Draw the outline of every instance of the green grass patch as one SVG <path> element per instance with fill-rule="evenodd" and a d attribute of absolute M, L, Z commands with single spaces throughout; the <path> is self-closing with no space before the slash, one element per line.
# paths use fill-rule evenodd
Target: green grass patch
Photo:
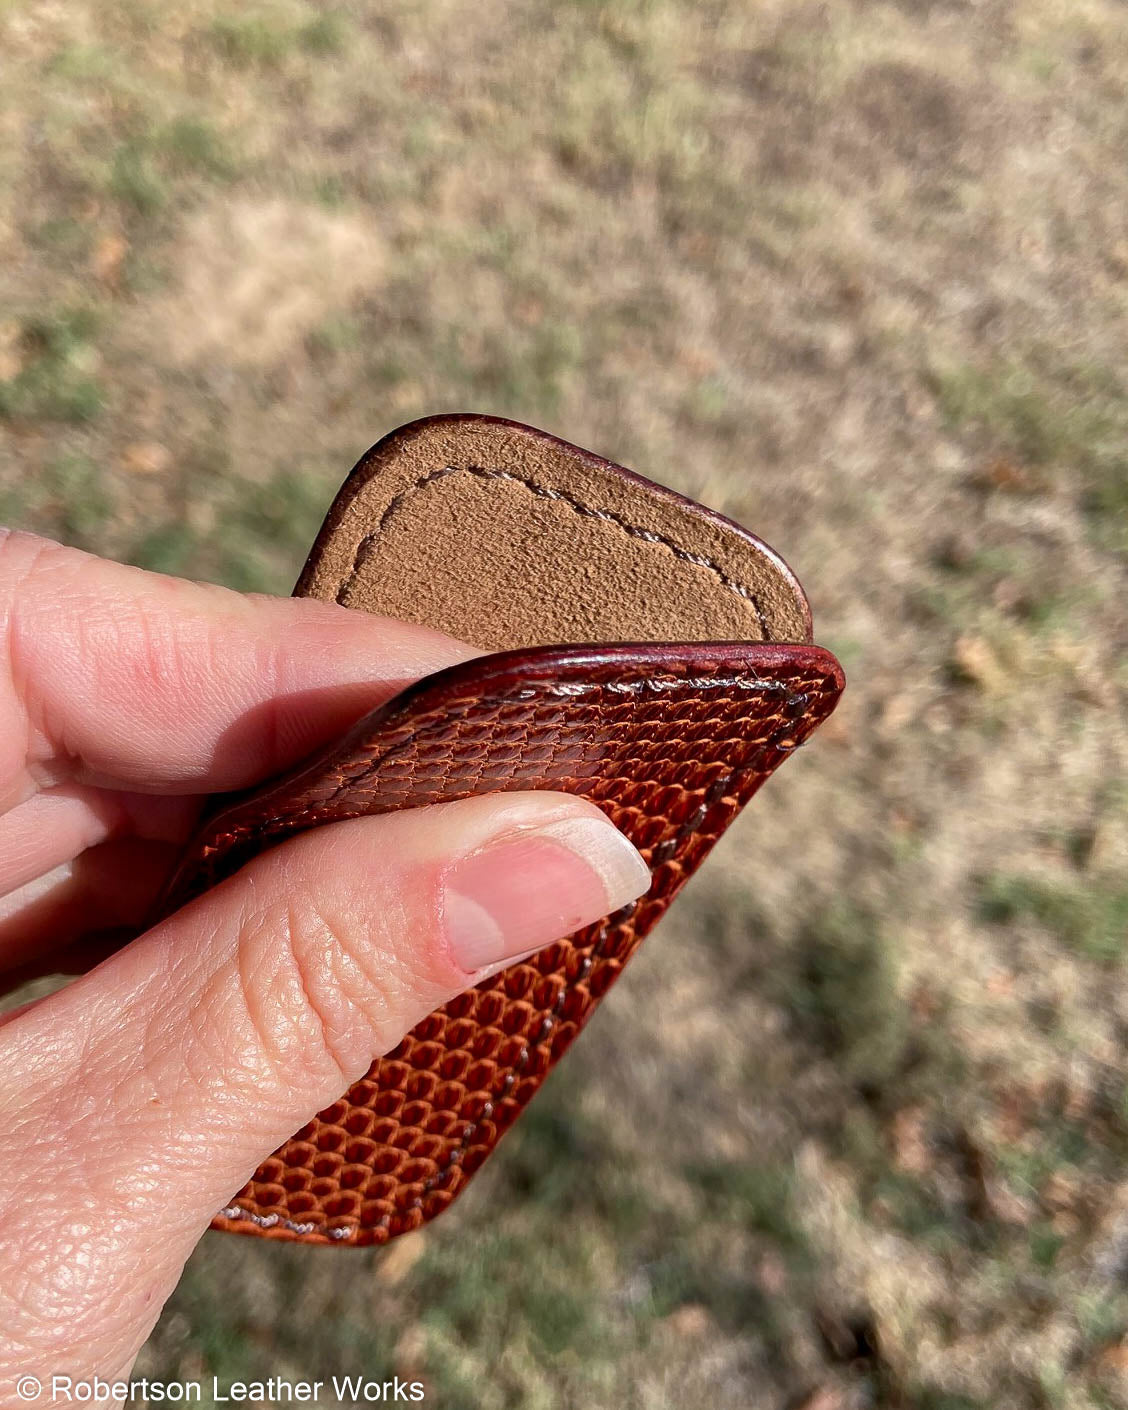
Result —
<path fill-rule="evenodd" d="M 217 17 L 207 29 L 207 37 L 215 49 L 225 60 L 241 67 L 256 65 L 272 66 L 277 64 L 293 49 L 296 35 L 292 27 L 273 17 L 263 14 L 242 14 Z"/>
<path fill-rule="evenodd" d="M 1068 422 L 1054 409 L 1039 382 L 1022 367 L 1014 366 L 984 371 L 968 364 L 934 373 L 933 387 L 945 418 L 955 427 L 977 426 L 1004 439 L 1025 460 L 1036 466 L 1048 465 L 1061 460 L 1071 446 L 1075 437 Z"/>
<path fill-rule="evenodd" d="M 134 543 L 125 556 L 130 564 L 151 571 L 174 575 L 187 575 L 192 567 L 193 555 L 196 549 L 196 537 L 186 525 L 175 520 L 149 528 Z"/>
<path fill-rule="evenodd" d="M 121 60 L 110 50 L 100 45 L 82 44 L 72 44 L 64 47 L 55 53 L 46 65 L 46 71 L 53 79 L 80 85 L 102 83 L 116 75 Z"/>
<path fill-rule="evenodd" d="M 303 22 L 297 22 L 280 13 L 265 11 L 218 16 L 207 28 L 206 36 L 213 49 L 227 62 L 239 68 L 278 67 L 292 53 L 301 50 L 313 56 L 330 56 L 340 53 L 348 42 L 350 27 L 345 15 L 335 11 L 328 11 Z"/>
<path fill-rule="evenodd" d="M 0 419 L 12 421 L 39 420 L 79 423 L 95 419 L 103 405 L 104 393 L 94 373 L 96 354 L 94 342 L 99 320 L 91 309 L 72 308 L 29 319 L 23 325 L 19 339 L 23 365 L 13 378 L 0 383 Z"/>
<path fill-rule="evenodd" d="M 348 194 L 345 184 L 340 177 L 332 173 L 323 173 L 315 177 L 312 183 L 312 194 L 317 203 L 329 210 L 339 209 L 345 204 Z"/>
<path fill-rule="evenodd" d="M 299 41 L 303 49 L 314 55 L 331 55 L 339 53 L 344 49 L 350 35 L 350 27 L 345 17 L 337 12 L 330 11 L 313 19 L 299 31 Z"/>
<path fill-rule="evenodd" d="M 31 231 L 31 240 L 43 250 L 74 260 L 87 257 L 92 244 L 92 229 L 90 224 L 68 216 L 48 218 Z"/>
<path fill-rule="evenodd" d="M 56 508 L 60 536 L 66 543 L 96 551 L 104 533 L 115 512 L 115 504 L 100 466 L 87 456 L 79 454 L 64 454 L 49 463 L 44 472 L 44 487 Z"/>
<path fill-rule="evenodd" d="M 527 1111 L 507 1142 L 503 1171 L 508 1198 L 516 1202 L 533 1201 L 557 1220 L 591 1216 L 602 1222 L 620 1240 L 634 1239 L 664 1216 L 649 1197 L 644 1175 L 630 1162 L 626 1162 L 607 1132 L 587 1118 L 568 1087 L 553 1080 Z"/>
<path fill-rule="evenodd" d="M 550 1353 L 589 1346 L 594 1352 L 600 1341 L 599 1309 L 584 1295 L 583 1280 L 575 1276 L 583 1262 L 583 1238 L 558 1245 L 553 1256 L 531 1261 L 523 1256 L 524 1243 L 519 1238 L 487 1237 L 478 1254 L 462 1261 L 462 1267 L 452 1268 L 449 1257 L 428 1251 L 418 1287 L 425 1307 L 424 1319 L 430 1328 L 445 1334 L 441 1339 L 479 1344 L 497 1339 L 505 1324 L 519 1323 Z M 495 1292 L 504 1280 L 507 1305 L 500 1304 Z"/>
<path fill-rule="evenodd" d="M 111 163 L 108 189 L 114 199 L 144 217 L 153 216 L 163 209 L 169 197 L 168 186 L 146 141 L 142 140 L 124 142 L 114 153 Z"/>
<path fill-rule="evenodd" d="M 172 121 L 157 130 L 154 136 L 154 147 L 163 156 L 172 172 L 177 175 L 202 175 L 225 179 L 233 175 L 234 165 L 227 143 L 210 122 L 193 117 L 183 116 Z"/>
<path fill-rule="evenodd" d="M 1078 616 L 1099 599 L 1091 584 L 1071 583 L 1065 592 L 1046 582 L 1040 562 L 1028 545 L 966 549 L 961 542 L 951 541 L 942 545 L 932 560 L 937 575 L 912 587 L 910 601 L 914 615 L 962 630 L 971 627 L 985 634 L 1003 655 L 1016 644 L 1015 626 L 1023 628 L 1034 636 L 1075 629 Z M 998 608 L 993 603 L 1001 591 L 1007 598 L 1006 608 Z"/>
<path fill-rule="evenodd" d="M 220 541 L 236 559 L 244 556 L 247 542 L 291 554 L 304 554 L 327 507 L 325 489 L 320 479 L 302 470 L 281 470 L 262 484 L 236 483 L 227 512 L 221 516 Z"/>
<path fill-rule="evenodd" d="M 201 472 L 198 494 L 216 504 L 214 531 L 201 537 L 185 525 L 183 513 L 152 526 L 132 544 L 126 555 L 129 562 L 153 571 L 205 578 L 245 592 L 288 593 L 327 505 L 328 495 L 321 478 L 304 470 L 280 470 L 264 483 L 250 483 L 227 473 L 216 476 Z"/>
<path fill-rule="evenodd" d="M 1049 370 L 1043 373 L 1037 365 L 1042 355 L 1037 353 L 1026 363 L 1014 361 L 984 368 L 966 364 L 935 369 L 929 379 L 941 410 L 951 428 L 971 431 L 1013 454 L 1047 484 L 1060 475 L 1079 483 L 1082 504 L 1101 540 L 1120 552 L 1128 551 L 1128 391 L 1119 376 L 1104 367 L 1062 364 L 1059 349 L 1046 358 Z"/>
<path fill-rule="evenodd" d="M 728 1225 L 766 1236 L 792 1252 L 806 1252 L 807 1241 L 800 1225 L 795 1203 L 795 1177 L 791 1165 L 767 1165 L 730 1161 L 716 1161 L 690 1166 L 685 1173 L 687 1179 L 700 1196 L 708 1216 Z"/>
<path fill-rule="evenodd" d="M 15 484 L 0 489 L 0 522 L 27 527 L 65 542 L 97 552 L 104 544 L 105 533 L 116 513 L 116 504 L 98 464 L 88 456 L 76 453 L 62 453 L 50 459 L 41 467 Z"/>
<path fill-rule="evenodd" d="M 225 182 L 236 174 L 237 165 L 226 141 L 211 122 L 191 116 L 182 116 L 147 130 L 122 142 L 111 158 L 108 188 L 114 198 L 144 217 L 155 216 L 169 203 L 179 181 L 199 182 L 200 177 Z"/>
<path fill-rule="evenodd" d="M 1040 1126 L 1036 1143 L 1022 1146 L 1000 1146 L 993 1153 L 999 1168 L 1016 1189 L 1026 1194 L 1037 1195 L 1050 1176 L 1063 1169 L 1080 1170 L 1099 1162 L 1112 1153 L 1095 1145 L 1091 1135 L 1078 1121 L 1054 1115 L 1047 1118 Z"/>
<path fill-rule="evenodd" d="M 992 924 L 1010 924 L 1031 919 L 1051 933 L 1071 950 L 1088 958 L 1108 965 L 1123 958 L 1128 930 L 1128 886 L 1120 878 L 1095 878 L 1082 881 L 1051 881 L 1018 875 L 992 874 L 979 882 L 978 912 L 981 919 Z"/>
<path fill-rule="evenodd" d="M 310 350 L 314 355 L 334 355 L 353 352 L 361 346 L 363 341 L 363 326 L 360 320 L 350 315 L 333 315 L 327 319 L 309 335 L 307 342 Z"/>
<path fill-rule="evenodd" d="M 483 348 L 474 357 L 466 357 L 456 345 L 451 345 L 453 362 L 488 406 L 508 415 L 506 408 L 513 408 L 520 414 L 532 416 L 550 416 L 558 410 L 567 387 L 580 370 L 585 360 L 584 335 L 578 326 L 565 321 L 540 326 L 525 337 L 515 338 L 511 329 L 487 337 Z"/>
<path fill-rule="evenodd" d="M 539 1255 L 529 1257 L 529 1238 L 485 1223 L 457 1253 L 441 1240 L 429 1245 L 413 1273 L 408 1291 L 410 1311 L 425 1338 L 427 1376 L 441 1405 L 454 1407 L 526 1405 L 531 1386 L 544 1387 L 544 1374 L 534 1368 L 552 1365 L 551 1383 L 558 1392 L 567 1389 L 581 1399 L 609 1379 L 618 1360 L 635 1349 L 646 1333 L 627 1309 L 593 1294 L 593 1271 L 606 1247 L 591 1224 L 569 1223 L 567 1237 L 552 1237 L 551 1225 L 537 1224 Z M 575 1403 L 572 1393 L 562 1399 Z"/>
<path fill-rule="evenodd" d="M 751 1268 L 746 1270 L 722 1265 L 713 1257 L 708 1239 L 695 1248 L 687 1229 L 686 1244 L 680 1247 L 667 1247 L 646 1265 L 647 1296 L 639 1301 L 636 1308 L 637 1326 L 645 1333 L 655 1322 L 686 1306 L 705 1307 L 718 1324 L 733 1333 L 746 1336 L 751 1332 L 781 1350 L 784 1337 L 780 1307 L 776 1300 L 765 1294 Z"/>
<path fill-rule="evenodd" d="M 911 1403 L 915 1410 L 985 1410 L 984 1402 L 961 1394 L 926 1387 L 913 1391 Z"/>
<path fill-rule="evenodd" d="M 1089 1346 L 1118 1342 L 1128 1328 L 1128 1301 L 1123 1292 L 1110 1293 L 1104 1288 L 1085 1292 L 1076 1299 L 1073 1312 Z"/>
<path fill-rule="evenodd" d="M 908 1040 L 908 1011 L 898 991 L 896 960 L 878 918 L 867 910 L 845 904 L 835 904 L 806 924 L 799 941 L 800 968 L 788 995 L 794 1012 L 812 1025 L 824 1045 L 840 1062 L 846 1074 L 863 1088 L 880 1088 L 895 1074 L 905 1059 Z"/>
<path fill-rule="evenodd" d="M 886 1169 L 873 1184 L 870 1193 L 871 1201 L 879 1202 L 891 1224 L 898 1230 L 914 1240 L 926 1241 L 935 1248 L 946 1249 L 960 1242 L 960 1234 L 954 1226 L 952 1216 L 940 1201 L 928 1181 L 908 1173 Z"/>
<path fill-rule="evenodd" d="M 1046 1272 L 1054 1268 L 1060 1251 L 1066 1241 L 1064 1235 L 1058 1233 L 1048 1224 L 1040 1223 L 1031 1229 L 1029 1236 L 1030 1258 L 1035 1267 Z"/>

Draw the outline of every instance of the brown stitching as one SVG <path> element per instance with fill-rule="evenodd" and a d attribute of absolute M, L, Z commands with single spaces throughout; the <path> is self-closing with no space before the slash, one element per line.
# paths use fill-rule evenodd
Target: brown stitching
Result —
<path fill-rule="evenodd" d="M 724 586 L 749 602 L 755 612 L 765 642 L 772 639 L 768 624 L 757 597 L 749 587 L 733 578 L 713 560 L 690 551 L 663 535 L 633 524 L 611 511 L 591 507 L 561 491 L 509 471 L 469 466 L 446 466 L 427 473 L 394 497 L 386 507 L 374 532 L 364 536 L 358 543 L 349 575 L 339 588 L 336 599 L 339 605 L 348 606 L 350 593 L 366 561 L 389 522 L 410 498 L 429 485 L 457 473 L 466 473 L 484 480 L 505 480 L 522 485 L 539 498 L 563 503 L 580 516 L 614 524 L 629 536 L 666 547 L 679 559 L 712 572 Z"/>
<path fill-rule="evenodd" d="M 708 814 L 708 805 L 721 800 L 740 776 L 761 771 L 757 766 L 769 750 L 782 747 L 786 735 L 802 727 L 813 713 L 807 708 L 799 718 L 786 721 L 765 741 L 753 760 L 734 768 L 711 784 L 704 795 L 706 800 L 676 832 L 656 849 L 662 852 L 661 865 L 676 855 L 684 843 L 698 832 Z M 422 1208 L 424 1199 L 446 1179 L 452 1169 L 460 1163 L 483 1119 L 488 1120 L 493 1114 L 495 1101 L 503 1098 L 516 1082 L 516 1075 L 511 1071 L 504 1073 L 500 1086 L 489 1090 L 480 1117 L 469 1123 L 442 1163 L 422 1184 L 420 1192 L 407 1208 L 407 1212 Z M 220 1217 L 232 1220 L 245 1219 L 263 1228 L 280 1227 L 299 1235 L 314 1233 L 337 1242 L 354 1239 L 362 1230 L 360 1223 L 322 1228 L 306 1223 L 299 1224 L 280 1215 L 262 1215 L 231 1204 L 220 1212 Z M 575 979 L 562 985 L 552 1008 L 559 1010 L 578 982 L 589 976 L 612 927 L 628 920 L 637 908 L 637 902 L 632 902 L 604 919 Z M 789 704 L 799 695 L 810 695 L 812 687 L 804 684 L 804 691 L 790 692 L 781 682 L 755 681 L 756 686 L 770 685 L 783 690 Z M 553 1014 L 547 1012 L 535 1045 L 546 1042 L 554 1027 Z M 394 1216 L 386 1213 L 376 1226 L 388 1229 L 392 1237 Z M 528 1062 L 529 1048 L 525 1046 L 518 1060 L 518 1068 Z M 419 737 L 417 731 L 405 744 Z"/>

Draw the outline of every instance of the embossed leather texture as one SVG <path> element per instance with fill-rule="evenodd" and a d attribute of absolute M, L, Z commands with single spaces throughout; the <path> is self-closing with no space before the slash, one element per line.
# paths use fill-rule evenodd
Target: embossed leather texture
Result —
<path fill-rule="evenodd" d="M 766 779 L 833 709 L 844 683 L 837 661 L 807 639 L 798 641 L 628 641 L 502 649 L 435 674 L 358 722 L 343 738 L 284 778 L 233 799 L 216 800 L 167 886 L 157 913 L 168 914 L 280 839 L 322 823 L 496 791 L 541 788 L 581 794 L 600 807 L 639 849 L 653 871 L 652 887 L 638 902 L 512 966 L 431 1014 L 360 1081 L 273 1154 L 213 1222 L 230 1231 L 337 1246 L 379 1244 L 436 1216 L 462 1190 L 578 1033 L 640 943 L 734 817 Z M 810 618 L 801 592 L 786 566 L 759 541 L 713 514 L 543 433 L 486 417 L 432 418 L 392 434 L 360 462 L 330 513 L 297 589 L 347 601 L 362 573 L 371 589 L 369 610 L 381 610 L 379 537 L 410 487 L 460 483 L 476 494 L 516 482 L 518 518 L 529 498 L 557 512 L 558 552 L 598 556 L 622 534 L 637 539 L 667 573 L 692 574 L 680 586 L 718 597 L 721 616 L 735 610 L 725 595 L 742 586 L 750 630 L 764 636 L 772 620 L 807 636 Z M 548 604 L 548 630 L 570 612 L 582 618 L 599 586 L 587 575 L 577 604 Z M 647 630 L 659 630 L 663 610 L 645 591 L 618 624 L 646 617 Z M 500 574 L 512 576 L 529 536 L 511 531 Z M 671 616 L 709 630 L 709 608 L 671 604 Z M 527 626 L 535 617 L 536 583 L 515 615 Z M 399 543 L 392 592 L 403 592 L 405 542 Z M 751 575 L 738 580 L 720 561 L 730 565 L 743 554 Z M 433 602 L 429 624 L 451 630 Z M 358 506 L 371 493 L 376 498 L 357 520 Z M 508 645 L 503 628 L 489 644 Z"/>

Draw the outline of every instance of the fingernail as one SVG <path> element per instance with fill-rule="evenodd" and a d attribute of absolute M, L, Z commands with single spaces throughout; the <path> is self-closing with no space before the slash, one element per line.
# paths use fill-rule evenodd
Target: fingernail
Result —
<path fill-rule="evenodd" d="M 525 832 L 516 832 L 455 863 L 445 877 L 443 910 L 447 938 L 457 962 L 470 973 L 540 949 L 609 914 L 646 892 L 651 882 L 650 870 L 632 845 L 607 819 L 583 817 L 559 820 Z"/>

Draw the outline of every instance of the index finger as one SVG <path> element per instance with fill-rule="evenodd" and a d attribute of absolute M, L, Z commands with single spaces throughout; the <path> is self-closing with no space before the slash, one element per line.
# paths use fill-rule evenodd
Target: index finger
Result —
<path fill-rule="evenodd" d="M 28 534 L 0 530 L 0 620 L 7 645 L 0 664 L 0 811 L 10 808 L 40 788 L 71 780 L 144 792 L 202 792 L 236 788 L 277 771 L 419 677 L 479 653 L 475 649 L 429 629 L 316 601 L 242 595 L 218 586 L 181 580 L 111 562 Z"/>

